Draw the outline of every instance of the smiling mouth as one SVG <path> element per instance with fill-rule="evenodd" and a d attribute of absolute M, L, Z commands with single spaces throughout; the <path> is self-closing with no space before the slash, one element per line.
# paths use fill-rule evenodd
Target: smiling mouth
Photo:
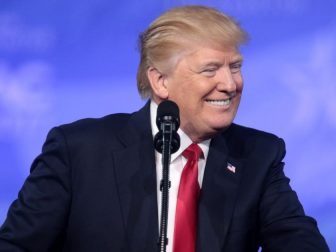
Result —
<path fill-rule="evenodd" d="M 212 105 L 217 106 L 228 106 L 230 105 L 232 101 L 232 97 L 225 99 L 211 100 L 213 99 L 206 99 L 206 102 Z"/>

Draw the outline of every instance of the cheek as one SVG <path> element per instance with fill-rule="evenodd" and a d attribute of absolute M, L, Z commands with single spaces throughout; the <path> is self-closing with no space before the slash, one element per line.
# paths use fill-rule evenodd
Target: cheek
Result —
<path fill-rule="evenodd" d="M 237 75 L 233 75 L 233 79 L 236 84 L 237 93 L 238 92 L 242 92 L 243 88 L 243 79 L 241 74 L 235 74 Z"/>
<path fill-rule="evenodd" d="M 174 83 L 174 85 L 171 85 L 169 89 L 169 95 L 171 99 L 176 99 L 183 104 L 190 106 L 190 104 L 195 103 L 200 96 L 201 96 L 200 92 L 200 88 L 195 85 L 196 81 L 190 81 L 190 79 L 182 79 L 182 77 L 179 81 Z"/>

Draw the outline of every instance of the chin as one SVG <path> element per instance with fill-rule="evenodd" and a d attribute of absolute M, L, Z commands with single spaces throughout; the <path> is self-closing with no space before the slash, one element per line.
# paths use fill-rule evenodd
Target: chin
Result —
<path fill-rule="evenodd" d="M 214 127 L 212 127 L 218 130 L 226 129 L 227 128 L 231 125 L 233 120 L 226 120 L 224 121 L 218 122 L 213 124 Z"/>

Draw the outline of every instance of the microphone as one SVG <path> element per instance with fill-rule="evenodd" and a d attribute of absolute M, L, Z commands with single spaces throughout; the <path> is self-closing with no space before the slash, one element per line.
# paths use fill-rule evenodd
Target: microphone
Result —
<path fill-rule="evenodd" d="M 180 138 L 177 132 L 180 124 L 179 112 L 179 108 L 173 101 L 165 100 L 159 104 L 157 111 L 157 115 L 156 122 L 159 132 L 155 135 L 154 140 L 154 146 L 156 150 L 162 154 L 162 178 L 160 184 L 161 196 L 161 210 L 160 231 L 160 235 L 158 243 L 159 249 L 160 252 L 166 252 L 166 247 L 168 243 L 167 233 L 168 219 L 169 193 L 170 184 L 169 175 L 169 170 L 170 160 L 171 154 L 176 152 L 180 146 Z"/>
<path fill-rule="evenodd" d="M 161 153 L 163 152 L 164 141 L 169 141 L 170 149 L 170 154 L 175 153 L 179 149 L 180 145 L 180 138 L 177 132 L 180 124 L 179 112 L 179 108 L 175 102 L 169 100 L 165 100 L 158 105 L 157 113 L 156 122 L 159 132 L 155 135 L 154 140 L 154 145 L 156 150 Z"/>

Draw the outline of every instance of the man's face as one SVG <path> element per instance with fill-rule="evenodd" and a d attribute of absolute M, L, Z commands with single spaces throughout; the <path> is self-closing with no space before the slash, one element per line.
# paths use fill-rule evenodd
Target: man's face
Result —
<path fill-rule="evenodd" d="M 170 74 L 166 75 L 166 84 L 168 92 L 168 99 L 176 102 L 180 110 L 181 129 L 195 142 L 201 141 L 210 138 L 230 125 L 234 118 L 238 108 L 243 88 L 243 81 L 241 73 L 241 68 L 242 58 L 237 49 L 231 47 L 224 50 L 220 50 L 207 47 L 200 47 L 185 55 L 180 59 L 175 67 Z"/>

